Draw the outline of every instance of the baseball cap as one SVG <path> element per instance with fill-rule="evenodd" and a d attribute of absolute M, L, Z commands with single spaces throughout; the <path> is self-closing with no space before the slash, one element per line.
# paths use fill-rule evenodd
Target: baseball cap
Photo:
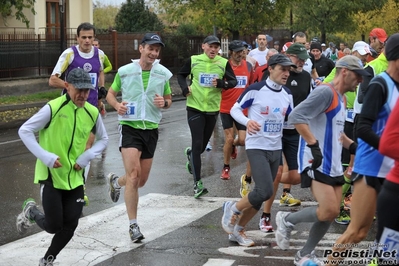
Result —
<path fill-rule="evenodd" d="M 232 51 L 236 52 L 241 51 L 245 49 L 245 47 L 242 41 L 238 40 L 234 40 L 230 42 L 228 47 L 230 51 Z"/>
<path fill-rule="evenodd" d="M 89 74 L 81 68 L 75 68 L 70 71 L 67 76 L 66 81 L 71 84 L 77 89 L 94 89 L 94 88 L 91 82 L 91 78 Z"/>
<path fill-rule="evenodd" d="M 391 35 L 388 39 L 385 46 L 385 54 L 388 61 L 393 61 L 399 59 L 399 33 L 394 33 L 396 34 Z"/>
<path fill-rule="evenodd" d="M 284 66 L 291 66 L 296 68 L 297 67 L 286 55 L 280 54 L 276 54 L 272 56 L 271 56 L 268 61 L 268 65 L 270 66 L 278 64 Z"/>
<path fill-rule="evenodd" d="M 326 44 L 324 43 L 321 44 L 322 47 L 326 47 Z"/>
<path fill-rule="evenodd" d="M 249 43 L 247 48 L 249 51 L 252 50 L 252 47 Z"/>
<path fill-rule="evenodd" d="M 276 41 L 275 40 L 274 45 L 280 45 L 279 41 Z"/>
<path fill-rule="evenodd" d="M 286 42 L 282 48 L 282 51 L 285 52 L 286 52 L 289 47 L 294 43 L 292 42 L 287 42 L 287 44 Z"/>
<path fill-rule="evenodd" d="M 331 43 L 330 41 L 329 46 L 335 48 L 336 46 L 332 41 Z"/>
<path fill-rule="evenodd" d="M 388 36 L 387 35 L 384 29 L 380 28 L 376 28 L 372 29 L 369 35 L 371 37 L 377 38 L 380 42 L 384 43 L 387 39 Z"/>
<path fill-rule="evenodd" d="M 305 46 L 303 44 L 297 43 L 293 43 L 295 44 L 290 45 L 286 51 L 286 54 L 293 54 L 297 55 L 299 59 L 304 60 L 308 60 L 306 59 L 310 58 L 310 57 L 307 51 Z"/>
<path fill-rule="evenodd" d="M 141 42 L 141 44 L 159 44 L 164 47 L 165 46 L 161 39 L 159 35 L 154 33 L 146 33 L 143 38 Z"/>
<path fill-rule="evenodd" d="M 244 47 L 248 48 L 249 45 L 246 41 L 242 41 L 242 42 L 244 46 Z"/>
<path fill-rule="evenodd" d="M 352 52 L 356 51 L 361 55 L 371 54 L 371 52 L 369 46 L 366 42 L 363 41 L 359 41 L 355 43 L 352 49 Z"/>
<path fill-rule="evenodd" d="M 347 55 L 345 56 L 344 56 L 336 62 L 336 68 L 347 68 L 347 69 L 355 72 L 363 76 L 371 76 L 371 74 L 364 70 L 363 65 L 360 59 L 355 56 L 351 55 Z"/>
<path fill-rule="evenodd" d="M 206 44 L 204 43 L 211 44 L 216 43 L 220 45 L 220 41 L 219 38 L 213 35 L 209 35 L 211 36 L 208 36 L 204 39 L 203 43 Z"/>

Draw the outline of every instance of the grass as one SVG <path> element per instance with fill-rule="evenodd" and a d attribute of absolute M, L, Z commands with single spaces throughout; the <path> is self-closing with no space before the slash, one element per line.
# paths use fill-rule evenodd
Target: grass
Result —
<path fill-rule="evenodd" d="M 48 101 L 56 98 L 60 96 L 61 94 L 61 90 L 59 89 L 56 89 L 52 90 L 30 94 L 11 96 L 4 96 L 0 97 L 0 105 L 16 104 L 27 103 L 37 102 Z M 111 83 L 106 83 L 104 88 L 108 89 L 111 85 Z"/>
<path fill-rule="evenodd" d="M 44 101 L 48 101 L 57 97 L 60 96 L 60 90 L 57 89 L 53 91 L 37 92 L 39 93 L 21 95 L 17 96 L 4 96 L 0 98 L 0 104 L 14 104 L 27 103 Z"/>

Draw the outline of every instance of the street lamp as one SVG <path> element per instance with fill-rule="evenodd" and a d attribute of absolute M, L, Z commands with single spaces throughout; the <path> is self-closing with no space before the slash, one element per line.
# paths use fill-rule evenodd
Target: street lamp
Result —
<path fill-rule="evenodd" d="M 66 49 L 65 45 L 65 41 L 64 18 L 64 11 L 65 0 L 59 0 L 59 4 L 60 18 L 60 45 L 61 53 Z"/>

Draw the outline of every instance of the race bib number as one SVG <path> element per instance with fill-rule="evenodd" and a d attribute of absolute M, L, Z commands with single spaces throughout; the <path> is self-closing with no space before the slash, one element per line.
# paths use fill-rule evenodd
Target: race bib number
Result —
<path fill-rule="evenodd" d="M 96 89 L 97 79 L 98 81 L 97 74 L 95 73 L 89 73 L 91 79 L 91 83 L 94 89 L 95 87 Z"/>
<path fill-rule="evenodd" d="M 205 87 L 212 87 L 212 82 L 214 78 L 218 78 L 218 76 L 217 74 L 213 74 L 201 73 L 199 75 L 199 80 L 200 86 Z"/>
<path fill-rule="evenodd" d="M 349 122 L 352 122 L 353 124 L 354 120 L 354 115 L 355 117 L 354 109 L 346 109 L 346 118 L 345 120 Z"/>
<path fill-rule="evenodd" d="M 127 110 L 125 114 L 121 116 L 119 116 L 119 120 L 135 120 L 137 117 L 137 106 L 136 102 L 130 102 L 126 104 Z"/>
<path fill-rule="evenodd" d="M 281 133 L 283 124 L 284 123 L 274 122 L 265 121 L 263 129 L 264 135 L 268 136 L 272 135 L 276 135 Z"/>
<path fill-rule="evenodd" d="M 248 82 L 247 80 L 247 76 L 236 76 L 237 82 L 237 84 L 235 88 L 246 88 L 247 82 Z"/>

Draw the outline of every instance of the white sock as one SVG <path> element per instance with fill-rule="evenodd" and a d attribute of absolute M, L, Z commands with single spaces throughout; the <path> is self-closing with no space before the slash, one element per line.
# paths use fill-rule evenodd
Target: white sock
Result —
<path fill-rule="evenodd" d="M 137 224 L 137 219 L 133 219 L 129 220 L 130 225 L 135 224 Z"/>

